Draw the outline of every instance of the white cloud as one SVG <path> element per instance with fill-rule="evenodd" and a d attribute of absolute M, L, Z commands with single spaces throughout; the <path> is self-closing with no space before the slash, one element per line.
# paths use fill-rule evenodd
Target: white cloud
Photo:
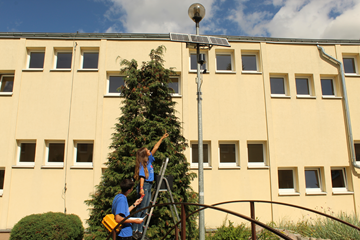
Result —
<path fill-rule="evenodd" d="M 140 33 L 165 33 L 174 32 L 195 33 L 195 24 L 188 16 L 188 7 L 195 2 L 192 0 L 182 0 L 184 1 L 175 0 L 108 0 L 112 5 L 105 15 L 107 19 L 113 21 L 115 20 L 120 22 L 123 26 L 125 32 Z M 206 10 L 206 17 L 211 17 L 211 9 L 212 3 L 216 0 L 204 0 L 200 3 L 203 4 Z M 106 31 L 112 31 L 118 29 L 115 24 Z"/>
<path fill-rule="evenodd" d="M 360 39 L 360 17 L 358 16 L 360 12 L 360 0 L 269 0 L 265 3 L 280 7 L 279 12 L 273 13 L 266 11 L 255 11 L 245 14 L 243 10 L 245 3 L 239 4 L 238 8 L 232 12 L 232 16 L 228 19 L 238 23 L 238 25 L 247 35 L 279 37 L 300 38 L 355 38 Z"/>

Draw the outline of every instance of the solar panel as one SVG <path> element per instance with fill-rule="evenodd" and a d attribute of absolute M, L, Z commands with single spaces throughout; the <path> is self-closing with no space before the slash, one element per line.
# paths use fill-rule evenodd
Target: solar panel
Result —
<path fill-rule="evenodd" d="M 213 45 L 229 47 L 231 46 L 226 38 L 221 38 L 210 36 L 199 35 L 185 34 L 174 33 L 170 33 L 170 37 L 171 41 L 185 42 L 187 43 L 194 44 L 209 45 Z"/>

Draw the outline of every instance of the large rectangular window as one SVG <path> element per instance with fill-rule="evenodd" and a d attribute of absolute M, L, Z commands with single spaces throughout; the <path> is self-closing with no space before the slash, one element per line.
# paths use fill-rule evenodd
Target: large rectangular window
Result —
<path fill-rule="evenodd" d="M 310 90 L 309 79 L 307 78 L 296 78 L 296 83 L 297 95 L 306 95 L 310 96 Z"/>
<path fill-rule="evenodd" d="M 233 55 L 230 53 L 217 53 L 216 56 L 216 70 L 222 72 L 229 72 L 234 71 Z"/>
<path fill-rule="evenodd" d="M 194 72 L 197 71 L 197 54 L 195 53 L 190 53 L 190 71 Z M 208 72 L 207 63 L 207 54 L 203 52 L 200 52 L 201 55 L 202 53 L 205 61 L 200 67 L 201 70 L 207 69 Z"/>
<path fill-rule="evenodd" d="M 46 156 L 47 157 L 46 164 L 49 165 L 56 165 L 63 166 L 64 161 L 65 143 L 63 142 L 53 142 L 49 141 L 46 145 L 47 145 Z"/>
<path fill-rule="evenodd" d="M 347 184 L 346 176 L 346 172 L 344 168 L 333 168 L 331 170 L 332 186 L 333 192 L 346 192 L 348 191 Z"/>
<path fill-rule="evenodd" d="M 3 194 L 4 185 L 5 179 L 5 170 L 4 168 L 0 168 L 0 196 L 4 195 Z"/>
<path fill-rule="evenodd" d="M 14 75 L 0 75 L 0 95 L 4 95 L 11 94 L 13 91 L 14 79 Z"/>
<path fill-rule="evenodd" d="M 317 193 L 322 192 L 321 173 L 320 169 L 316 168 L 311 168 L 313 169 L 305 169 L 305 173 L 306 189 L 307 193 L 311 193 L 315 192 Z"/>
<path fill-rule="evenodd" d="M 121 92 L 120 86 L 124 86 L 124 77 L 122 76 L 109 76 L 108 78 L 107 91 L 107 95 L 113 95 L 120 96 Z"/>
<path fill-rule="evenodd" d="M 356 61 L 355 57 L 343 57 L 343 61 L 344 71 L 346 74 L 356 74 L 357 72 L 356 65 Z"/>
<path fill-rule="evenodd" d="M 72 59 L 72 52 L 57 52 L 56 55 L 56 69 L 71 69 Z"/>
<path fill-rule="evenodd" d="M 75 165 L 81 165 L 92 166 L 93 160 L 93 143 L 87 142 L 76 142 L 75 147 Z"/>
<path fill-rule="evenodd" d="M 257 55 L 253 54 L 243 54 L 242 57 L 242 69 L 243 71 L 256 72 L 258 71 L 257 60 Z"/>
<path fill-rule="evenodd" d="M 294 169 L 278 169 L 278 177 L 279 193 L 287 194 L 288 193 L 295 193 L 296 191 L 296 186 Z"/>
<path fill-rule="evenodd" d="M 248 149 L 248 164 L 249 166 L 253 165 L 258 166 L 265 166 L 265 157 L 264 144 L 260 143 L 248 143 L 247 147 Z"/>
<path fill-rule="evenodd" d="M 181 94 L 180 87 L 181 87 L 180 82 L 180 77 L 172 77 L 171 76 L 170 81 L 168 85 L 169 90 L 170 89 L 171 94 L 177 96 L 175 95 L 179 95 Z"/>
<path fill-rule="evenodd" d="M 82 69 L 98 69 L 98 66 L 99 52 L 86 52 L 86 51 L 82 53 Z"/>
<path fill-rule="evenodd" d="M 270 77 L 270 80 L 271 94 L 277 96 L 275 95 L 284 96 L 286 95 L 286 85 L 285 78 L 283 77 Z"/>
<path fill-rule="evenodd" d="M 35 164 L 36 143 L 35 141 L 33 142 L 27 141 L 25 142 L 19 142 L 18 145 L 18 164 L 21 165 L 25 165 L 34 166 Z"/>
<path fill-rule="evenodd" d="M 220 166 L 225 167 L 236 167 L 237 165 L 237 144 L 233 143 L 220 143 L 219 146 L 219 152 Z"/>
<path fill-rule="evenodd" d="M 325 96 L 335 96 L 335 91 L 333 79 L 321 79 L 322 95 Z"/>
<path fill-rule="evenodd" d="M 43 69 L 44 63 L 45 52 L 41 52 L 33 51 L 29 53 L 29 63 L 28 68 L 31 69 Z"/>
<path fill-rule="evenodd" d="M 191 143 L 191 166 L 194 167 L 198 167 L 199 158 L 198 157 L 199 152 L 198 151 L 198 144 L 193 143 L 192 145 Z M 211 165 L 209 164 L 210 162 L 209 158 L 210 154 L 210 148 L 208 143 L 203 143 L 203 165 L 204 167 L 208 167 Z"/>

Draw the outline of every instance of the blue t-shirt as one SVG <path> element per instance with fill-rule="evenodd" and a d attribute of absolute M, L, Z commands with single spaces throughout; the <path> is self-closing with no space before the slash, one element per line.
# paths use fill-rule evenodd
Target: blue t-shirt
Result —
<path fill-rule="evenodd" d="M 119 215 L 125 218 L 126 217 L 129 215 L 130 215 L 127 198 L 126 196 L 122 194 L 119 194 L 115 196 L 115 197 L 112 204 L 112 212 L 115 216 L 118 215 Z M 118 236 L 123 237 L 131 237 L 132 235 L 132 230 L 131 223 L 126 223 L 122 225 L 122 228 Z"/>
<path fill-rule="evenodd" d="M 146 179 L 144 180 L 147 181 L 154 181 L 154 170 L 152 165 L 152 162 L 156 161 L 155 160 L 155 159 L 151 153 L 150 156 L 148 158 L 147 168 L 149 173 L 149 177 Z M 144 177 L 145 179 L 145 172 L 143 167 L 140 163 L 139 177 Z"/>

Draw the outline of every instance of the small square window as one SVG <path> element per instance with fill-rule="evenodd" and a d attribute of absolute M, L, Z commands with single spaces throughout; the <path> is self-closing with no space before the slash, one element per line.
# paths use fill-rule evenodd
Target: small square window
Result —
<path fill-rule="evenodd" d="M 47 145 L 47 164 L 52 165 L 63 165 L 64 161 L 65 142 L 48 142 Z"/>
<path fill-rule="evenodd" d="M 334 87 L 333 79 L 321 79 L 322 95 L 325 96 L 335 96 L 335 92 Z"/>
<path fill-rule="evenodd" d="M 197 71 L 197 54 L 195 53 L 190 53 L 190 71 Z M 207 69 L 207 54 L 202 52 L 200 52 L 201 55 L 202 53 L 205 59 L 205 63 L 200 66 L 201 71 L 202 70 Z"/>
<path fill-rule="evenodd" d="M 233 71 L 232 54 L 216 54 L 216 70 L 219 71 Z"/>
<path fill-rule="evenodd" d="M 306 189 L 307 192 L 320 192 L 322 191 L 321 180 L 320 169 L 305 169 L 305 173 Z"/>
<path fill-rule="evenodd" d="M 98 63 L 99 53 L 97 52 L 83 52 L 83 61 L 82 68 L 85 69 L 97 69 L 98 67 Z"/>
<path fill-rule="evenodd" d="M 345 169 L 341 168 L 343 169 L 331 169 L 332 187 L 334 192 L 335 191 L 347 191 L 346 176 L 346 174 Z"/>
<path fill-rule="evenodd" d="M 248 143 L 247 147 L 248 149 L 248 164 L 251 165 L 265 165 L 264 149 L 264 145 L 262 144 Z"/>
<path fill-rule="evenodd" d="M 56 69 L 71 69 L 72 59 L 72 52 L 57 52 L 56 57 Z"/>
<path fill-rule="evenodd" d="M 172 77 L 171 76 L 170 81 L 168 85 L 169 90 L 170 89 L 172 95 L 179 95 L 181 94 L 180 89 L 180 77 Z"/>
<path fill-rule="evenodd" d="M 236 144 L 230 143 L 220 143 L 219 146 L 219 153 L 220 165 L 223 166 L 235 167 L 237 164 L 237 155 Z"/>
<path fill-rule="evenodd" d="M 296 78 L 296 83 L 297 95 L 310 95 L 310 91 L 309 80 L 308 78 Z"/>
<path fill-rule="evenodd" d="M 242 55 L 242 70 L 245 71 L 258 71 L 257 64 L 257 56 L 255 55 Z"/>
<path fill-rule="evenodd" d="M 36 143 L 34 142 L 20 142 L 18 145 L 18 164 L 21 165 L 30 165 L 34 166 L 35 159 Z"/>
<path fill-rule="evenodd" d="M 0 196 L 4 195 L 3 194 L 4 185 L 5 179 L 5 169 L 1 168 L 0 169 Z"/>
<path fill-rule="evenodd" d="M 294 193 L 296 192 L 295 187 L 295 181 L 294 170 L 292 169 L 279 169 L 278 172 L 278 176 L 279 192 L 282 193 Z"/>
<path fill-rule="evenodd" d="M 355 58 L 351 57 L 343 57 L 344 72 L 347 74 L 356 74 L 356 62 Z"/>
<path fill-rule="evenodd" d="M 31 69 L 35 68 L 38 69 L 42 69 L 44 64 L 44 62 L 45 52 L 30 52 L 29 57 L 29 68 Z"/>
<path fill-rule="evenodd" d="M 12 93 L 13 91 L 14 79 L 14 75 L 0 75 L 0 94 L 3 93 Z"/>
<path fill-rule="evenodd" d="M 75 164 L 78 165 L 92 165 L 93 159 L 93 143 L 85 143 L 77 142 L 75 148 L 75 156 L 76 156 L 75 160 Z"/>
<path fill-rule="evenodd" d="M 122 76 L 109 76 L 108 81 L 107 94 L 111 95 L 115 95 L 119 96 L 121 94 L 121 90 L 120 87 L 123 86 L 124 86 L 124 77 Z"/>
<path fill-rule="evenodd" d="M 198 144 L 191 144 L 191 166 L 194 167 L 198 167 L 198 153 L 199 155 L 198 148 Z M 203 143 L 203 166 L 205 167 L 209 167 L 209 164 L 210 148 L 208 143 Z"/>
<path fill-rule="evenodd" d="M 282 77 L 271 77 L 270 80 L 271 90 L 271 94 L 278 95 L 284 95 L 286 94 L 285 87 L 286 89 L 285 83 L 285 79 Z"/>

